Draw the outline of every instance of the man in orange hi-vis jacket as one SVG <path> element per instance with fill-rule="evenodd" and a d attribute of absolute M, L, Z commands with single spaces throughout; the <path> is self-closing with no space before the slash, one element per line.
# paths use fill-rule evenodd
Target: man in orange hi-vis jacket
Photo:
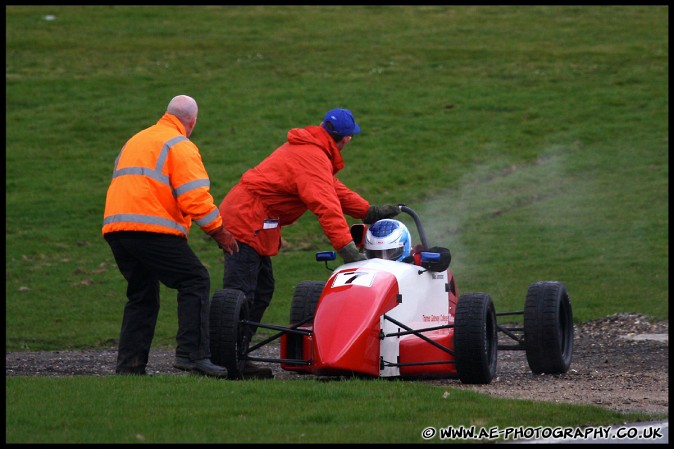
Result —
<path fill-rule="evenodd" d="M 336 108 L 327 113 L 320 125 L 291 129 L 287 134 L 287 141 L 256 166 L 244 173 L 239 182 L 228 193 L 219 206 L 224 224 L 238 241 L 240 252 L 226 255 L 223 288 L 237 289 L 244 293 L 248 301 L 250 321 L 259 323 L 272 298 L 275 286 L 272 268 L 271 257 L 278 254 L 281 244 L 281 228 L 295 222 L 308 210 L 315 214 L 326 236 L 346 263 L 366 259 L 356 247 L 344 214 L 360 219 L 369 224 L 383 218 L 390 218 L 400 213 L 396 205 L 372 206 L 357 193 L 349 189 L 335 176 L 345 165 L 341 152 L 354 135 L 360 133 L 360 129 L 349 109 Z M 247 377 L 272 377 L 271 369 L 256 366 L 248 360 L 242 373 Z M 249 339 L 254 335 L 257 328 L 250 326 Z"/>
<path fill-rule="evenodd" d="M 188 139 L 196 125 L 198 110 L 197 102 L 189 96 L 179 95 L 171 100 L 165 113 L 156 124 L 137 133 L 126 142 L 115 161 L 111 183 L 107 192 L 102 232 L 111 249 L 119 269 L 128 284 L 119 344 L 116 373 L 146 375 L 146 367 L 160 307 L 160 283 L 178 291 L 178 326 L 175 368 L 218 378 L 227 377 L 227 370 L 211 362 L 209 331 L 209 309 L 210 279 L 208 271 L 188 245 L 187 240 L 192 221 L 215 240 L 227 255 L 238 252 L 238 244 L 223 224 L 219 211 L 210 192 L 210 181 L 197 146 Z"/>

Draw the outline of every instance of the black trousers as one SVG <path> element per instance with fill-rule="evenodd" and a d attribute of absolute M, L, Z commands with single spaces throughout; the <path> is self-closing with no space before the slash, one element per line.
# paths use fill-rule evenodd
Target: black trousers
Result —
<path fill-rule="evenodd" d="M 240 250 L 232 255 L 225 253 L 225 262 L 223 280 L 223 288 L 236 289 L 243 292 L 247 300 L 249 308 L 249 319 L 254 322 L 260 322 L 266 309 L 270 304 L 275 288 L 271 257 L 259 255 L 252 247 L 237 240 Z M 257 326 L 251 326 L 251 337 L 256 332 Z"/>
<path fill-rule="evenodd" d="M 126 295 L 128 300 L 124 309 L 117 360 L 117 372 L 145 372 L 160 307 L 160 282 L 169 288 L 177 290 L 178 314 L 178 323 L 176 355 L 195 360 L 210 357 L 209 318 L 210 279 L 208 271 L 189 246 L 186 239 L 172 235 L 142 232 L 117 232 L 105 234 L 105 238 L 111 248 L 118 267 L 128 284 Z"/>

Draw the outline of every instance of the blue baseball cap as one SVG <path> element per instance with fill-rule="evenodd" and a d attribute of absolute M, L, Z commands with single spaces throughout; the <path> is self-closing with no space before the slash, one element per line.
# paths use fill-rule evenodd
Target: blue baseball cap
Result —
<path fill-rule="evenodd" d="M 328 111 L 323 120 L 322 127 L 328 131 L 336 140 L 340 140 L 342 137 L 360 133 L 360 126 L 356 123 L 351 111 L 347 109 L 338 108 Z"/>

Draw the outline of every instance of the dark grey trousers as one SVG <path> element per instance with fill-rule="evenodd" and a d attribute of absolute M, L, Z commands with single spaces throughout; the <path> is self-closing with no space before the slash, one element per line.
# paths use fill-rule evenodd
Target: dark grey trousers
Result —
<path fill-rule="evenodd" d="M 127 302 L 124 309 L 118 352 L 117 372 L 145 372 L 160 307 L 160 282 L 169 288 L 177 290 L 178 314 L 178 326 L 176 355 L 195 360 L 210 357 L 209 318 L 210 279 L 208 271 L 189 246 L 186 239 L 173 235 L 142 232 L 117 232 L 105 234 L 105 238 L 111 248 L 119 269 L 127 282 Z"/>
<path fill-rule="evenodd" d="M 249 309 L 249 320 L 260 323 L 264 314 L 271 301 L 275 287 L 271 257 L 259 255 L 252 247 L 239 241 L 239 252 L 232 255 L 225 253 L 225 262 L 223 280 L 223 288 L 242 290 L 247 300 Z M 251 337 L 255 332 L 257 327 L 253 326 L 251 330 Z"/>

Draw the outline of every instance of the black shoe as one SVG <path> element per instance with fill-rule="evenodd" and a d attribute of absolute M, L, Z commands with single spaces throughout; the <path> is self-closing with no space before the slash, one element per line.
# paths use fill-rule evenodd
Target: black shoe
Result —
<path fill-rule="evenodd" d="M 221 378 L 227 378 L 227 372 L 226 368 L 213 364 L 209 357 L 193 361 L 186 357 L 182 357 L 176 356 L 173 367 L 181 370 L 190 371 L 210 377 Z"/>
<path fill-rule="evenodd" d="M 184 357 L 176 356 L 173 365 L 174 368 L 186 371 L 192 371 L 195 367 L 196 366 L 195 362 L 191 360 L 187 357 Z"/>
<path fill-rule="evenodd" d="M 273 378 L 274 377 L 271 369 L 266 367 L 261 367 L 257 365 L 250 361 L 246 361 L 242 373 L 243 378 L 259 378 L 257 379 Z"/>

